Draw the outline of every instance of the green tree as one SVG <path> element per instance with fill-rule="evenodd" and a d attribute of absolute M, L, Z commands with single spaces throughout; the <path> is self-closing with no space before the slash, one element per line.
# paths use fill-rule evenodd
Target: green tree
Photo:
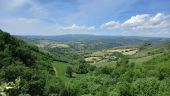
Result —
<path fill-rule="evenodd" d="M 71 78 L 73 74 L 73 70 L 72 67 L 68 66 L 66 70 L 66 72 L 67 76 Z"/>

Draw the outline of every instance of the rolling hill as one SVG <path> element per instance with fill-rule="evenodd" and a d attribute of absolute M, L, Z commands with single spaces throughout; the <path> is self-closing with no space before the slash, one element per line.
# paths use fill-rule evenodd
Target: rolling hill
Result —
<path fill-rule="evenodd" d="M 135 37 L 111 38 L 99 37 L 101 38 L 96 37 L 92 38 L 93 40 L 85 40 L 81 39 L 80 41 L 76 39 L 71 41 L 68 40 L 60 41 L 38 38 L 37 37 L 33 39 L 29 38 L 22 40 L 23 36 L 17 38 L 1 30 L 0 31 L 0 94 L 10 96 L 170 96 L 170 82 L 169 84 L 170 77 L 170 42 L 164 43 L 170 39 L 164 38 L 142 38 L 144 37 L 137 38 Z M 86 62 L 85 58 L 89 58 L 89 56 L 102 57 L 102 62 L 94 62 L 93 64 Z M 51 48 L 51 44 L 58 44 L 58 42 L 70 46 L 66 48 L 61 47 Z M 112 46 L 106 47 L 108 42 L 118 42 L 118 40 L 120 45 L 116 46 L 118 47 Z M 42 41 L 46 47 L 38 49 L 37 42 L 41 43 Z M 79 46 L 75 47 L 72 45 L 78 44 L 82 46 L 91 46 L 83 49 Z M 84 50 L 88 50 L 87 54 Z M 102 43 L 100 46 L 100 41 Z M 94 40 L 95 42 L 91 42 Z"/>

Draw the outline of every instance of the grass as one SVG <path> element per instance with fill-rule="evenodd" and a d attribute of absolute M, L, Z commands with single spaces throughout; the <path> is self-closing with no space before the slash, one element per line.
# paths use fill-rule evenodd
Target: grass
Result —
<path fill-rule="evenodd" d="M 148 61 L 157 56 L 162 55 L 160 54 L 154 54 L 156 55 L 152 55 L 138 58 L 130 59 L 128 60 L 131 62 L 133 62 L 137 64 L 140 64 L 144 62 Z"/>
<path fill-rule="evenodd" d="M 56 73 L 57 78 L 58 77 L 65 82 L 70 82 L 68 81 L 73 80 L 77 78 L 81 78 L 87 75 L 85 74 L 75 74 L 74 72 L 73 77 L 74 78 L 71 78 L 67 77 L 65 73 L 68 66 L 74 66 L 68 63 L 59 62 L 55 61 L 54 63 L 53 61 L 53 66 L 54 66 L 57 72 Z"/>
<path fill-rule="evenodd" d="M 66 70 L 68 66 L 72 66 L 70 64 L 61 62 L 55 62 L 57 61 L 53 62 L 53 66 L 55 67 L 56 71 L 56 73 L 57 77 L 61 78 L 63 80 L 67 80 L 68 79 L 66 75 L 65 74 Z"/>

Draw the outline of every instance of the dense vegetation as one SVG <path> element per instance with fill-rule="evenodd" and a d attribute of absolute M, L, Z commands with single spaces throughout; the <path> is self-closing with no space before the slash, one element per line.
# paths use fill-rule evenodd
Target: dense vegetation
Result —
<path fill-rule="evenodd" d="M 52 66 L 51 62 L 53 59 L 51 55 L 47 53 L 40 51 L 36 46 L 30 45 L 21 40 L 16 39 L 6 32 L 0 31 L 0 82 L 0 89 L 1 95 L 6 94 L 10 96 L 17 96 L 19 95 L 24 96 L 30 94 L 28 95 L 35 96 L 37 95 L 42 96 L 46 96 L 54 93 L 63 95 L 64 96 L 66 90 L 64 85 L 60 80 L 55 77 L 55 70 L 53 70 L 53 66 Z"/>
<path fill-rule="evenodd" d="M 80 89 L 82 93 L 80 94 L 85 94 L 99 96 L 169 96 L 170 86 L 169 88 L 170 83 L 169 81 L 170 77 L 169 72 L 170 74 L 170 67 L 169 63 L 170 53 L 166 53 L 158 57 L 156 57 L 149 61 L 144 63 L 141 65 L 136 65 L 133 63 L 129 63 L 127 59 L 123 58 L 120 62 L 117 63 L 116 67 L 111 68 L 109 67 L 103 67 L 97 68 L 92 72 L 91 72 L 85 76 L 80 78 L 76 81 L 72 81 L 72 82 L 77 84 L 77 82 L 79 82 L 76 88 Z"/>
<path fill-rule="evenodd" d="M 165 44 L 157 46 L 153 46 L 149 44 L 144 43 L 142 46 L 138 46 L 139 50 L 137 53 L 131 56 L 126 56 L 119 52 L 116 52 L 111 55 L 113 57 L 118 57 L 115 59 L 109 59 L 109 61 L 103 62 L 103 65 L 108 62 L 115 61 L 111 66 L 102 66 L 102 67 L 91 65 L 84 61 L 84 57 L 87 53 L 82 52 L 82 50 L 76 51 L 76 49 L 71 47 L 70 49 L 54 48 L 41 49 L 41 50 L 37 47 L 15 38 L 7 33 L 1 31 L 0 35 L 0 90 L 1 94 L 6 94 L 10 96 L 23 96 L 27 95 L 36 96 L 170 96 L 170 59 L 170 43 Z M 150 58 L 144 61 L 143 58 Z M 90 43 L 91 42 L 87 42 L 83 44 Z M 86 50 L 90 50 L 94 48 L 88 49 Z M 101 50 L 100 48 L 95 50 Z"/>
<path fill-rule="evenodd" d="M 40 94 L 38 95 L 43 95 L 48 92 L 44 90 L 46 90 L 50 89 L 45 87 L 49 87 L 47 83 L 47 81 L 51 78 L 53 73 L 53 69 L 49 62 L 50 62 L 50 55 L 42 52 L 36 47 L 31 45 L 26 44 L 26 43 L 11 36 L 8 33 L 0 31 L 0 78 L 1 84 L 2 86 L 4 82 L 5 83 L 13 82 L 17 79 L 21 79 L 17 88 L 12 88 L 8 90 L 4 89 L 4 92 L 6 92 L 11 96 L 17 96 L 20 94 L 26 94 L 35 95 Z M 11 86 L 10 83 L 9 86 Z"/>

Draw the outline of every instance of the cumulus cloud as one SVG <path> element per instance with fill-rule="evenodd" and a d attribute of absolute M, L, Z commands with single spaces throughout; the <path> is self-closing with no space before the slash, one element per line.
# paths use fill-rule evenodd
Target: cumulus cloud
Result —
<path fill-rule="evenodd" d="M 101 25 L 103 28 L 112 29 L 118 28 L 123 29 L 131 29 L 135 30 L 140 29 L 148 29 L 159 28 L 163 28 L 170 27 L 170 15 L 166 15 L 162 13 L 158 13 L 154 16 L 152 16 L 148 14 L 145 14 L 133 16 L 129 19 L 121 23 L 118 21 L 111 21 Z"/>
<path fill-rule="evenodd" d="M 119 28 L 120 26 L 120 22 L 115 21 L 111 21 L 109 22 L 108 22 L 104 24 L 101 25 L 102 28 L 112 29 L 115 28 Z"/>
<path fill-rule="evenodd" d="M 119 21 L 111 21 L 101 25 L 102 28 L 111 29 L 119 29 L 130 32 L 135 32 L 133 31 L 138 32 L 148 32 L 149 35 L 151 32 L 153 36 L 154 34 L 152 33 L 159 34 L 157 33 L 164 34 L 161 32 L 168 33 L 170 34 L 169 27 L 170 29 L 170 15 L 167 15 L 162 13 L 158 13 L 154 15 L 153 16 L 148 14 L 144 14 L 133 16 L 129 19 L 125 21 L 120 23 Z M 147 33 L 143 33 L 145 34 Z"/>
<path fill-rule="evenodd" d="M 102 28 L 107 29 L 116 30 L 114 29 L 118 30 L 122 30 L 123 35 L 130 35 L 147 36 L 158 36 L 169 37 L 170 35 L 170 15 L 168 14 L 158 13 L 154 15 L 146 14 L 144 14 L 133 16 L 129 19 L 123 22 L 117 21 L 110 21 L 101 25 Z"/>

